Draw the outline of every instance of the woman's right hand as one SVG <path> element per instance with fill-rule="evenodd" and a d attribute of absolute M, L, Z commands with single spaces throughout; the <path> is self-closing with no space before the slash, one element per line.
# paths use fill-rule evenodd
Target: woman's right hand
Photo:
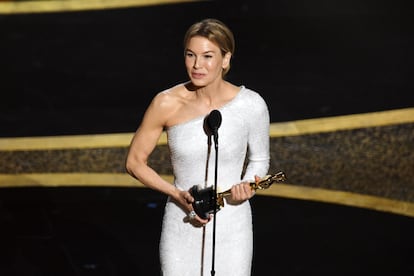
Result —
<path fill-rule="evenodd" d="M 203 219 L 196 214 L 195 213 L 192 204 L 194 200 L 193 196 L 191 195 L 189 191 L 184 191 L 178 190 L 178 191 L 175 196 L 173 196 L 174 201 L 186 212 L 187 216 L 185 217 L 185 221 L 190 223 L 195 226 L 198 227 L 204 226 L 206 224 L 211 220 L 211 215 L 208 219 Z"/>

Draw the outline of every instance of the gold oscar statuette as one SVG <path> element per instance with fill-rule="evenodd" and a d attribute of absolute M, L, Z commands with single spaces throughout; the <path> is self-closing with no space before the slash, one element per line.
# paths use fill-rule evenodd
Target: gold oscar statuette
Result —
<path fill-rule="evenodd" d="M 217 211 L 224 207 L 224 198 L 232 193 L 228 190 L 223 192 L 217 193 L 217 200 L 218 201 L 214 202 L 214 187 L 201 188 L 197 185 L 195 185 L 189 191 L 195 200 L 192 205 L 193 205 L 194 210 L 198 216 L 205 219 L 216 210 Z M 279 172 L 272 175 L 268 175 L 264 177 L 257 182 L 251 182 L 250 187 L 254 190 L 260 190 L 267 189 L 274 183 L 280 183 L 286 181 L 286 176 L 284 172 Z"/>

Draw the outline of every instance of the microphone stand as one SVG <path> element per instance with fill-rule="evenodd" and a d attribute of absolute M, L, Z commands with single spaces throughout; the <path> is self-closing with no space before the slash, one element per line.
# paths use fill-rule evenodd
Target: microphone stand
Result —
<path fill-rule="evenodd" d="M 218 166 L 218 131 L 216 127 L 214 130 L 214 134 L 215 154 L 215 167 L 214 188 L 214 210 L 213 215 L 214 213 L 213 228 L 212 249 L 212 261 L 211 276 L 215 276 L 215 248 L 216 228 L 216 222 L 217 216 L 216 218 L 217 208 L 217 186 Z"/>

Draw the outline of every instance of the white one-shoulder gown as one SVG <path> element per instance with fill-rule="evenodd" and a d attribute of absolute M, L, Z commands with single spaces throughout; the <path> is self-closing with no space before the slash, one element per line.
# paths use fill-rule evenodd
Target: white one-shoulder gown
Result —
<path fill-rule="evenodd" d="M 222 116 L 222 122 L 218 132 L 218 191 L 225 191 L 243 180 L 254 181 L 254 174 L 262 177 L 266 175 L 269 167 L 269 113 L 266 103 L 259 94 L 241 85 L 240 90 L 234 99 L 219 109 Z M 163 276 L 195 276 L 202 275 L 206 276 L 211 274 L 213 221 L 209 222 L 204 229 L 195 227 L 185 220 L 187 214 L 173 202 L 168 199 L 165 208 L 160 244 L 160 253 L 161 271 Z M 194 185 L 201 185 L 207 187 L 214 185 L 215 152 L 214 141 L 209 154 L 208 136 L 205 132 L 203 126 L 205 117 L 199 117 L 167 129 L 168 141 L 175 180 L 173 185 L 182 190 L 188 190 Z M 253 250 L 253 243 L 252 220 L 250 203 L 247 201 L 239 205 L 226 204 L 216 215 L 215 269 L 215 276 L 250 276 Z M 246 154 L 248 158 L 248 166 L 242 176 Z"/>

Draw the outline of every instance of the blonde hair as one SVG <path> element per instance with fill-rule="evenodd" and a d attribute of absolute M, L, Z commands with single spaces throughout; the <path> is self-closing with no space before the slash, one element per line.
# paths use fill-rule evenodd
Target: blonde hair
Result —
<path fill-rule="evenodd" d="M 184 37 L 184 47 L 185 49 L 189 41 L 192 37 L 199 36 L 206 38 L 215 44 L 219 47 L 223 56 L 229 52 L 233 56 L 235 49 L 235 43 L 234 36 L 231 30 L 221 21 L 216 19 L 209 18 L 193 24 L 187 31 Z M 223 69 L 222 75 L 223 77 L 227 74 L 230 69 L 230 61 L 229 65 Z"/>

